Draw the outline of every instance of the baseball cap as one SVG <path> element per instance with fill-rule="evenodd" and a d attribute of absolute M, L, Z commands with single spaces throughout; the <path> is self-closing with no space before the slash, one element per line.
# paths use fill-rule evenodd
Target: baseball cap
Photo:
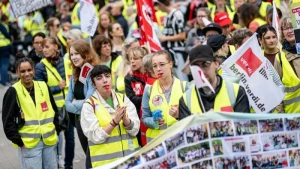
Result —
<path fill-rule="evenodd" d="M 216 35 L 212 35 L 208 37 L 207 41 L 207 45 L 209 45 L 212 49 L 215 52 L 219 50 L 226 42 L 230 40 L 230 38 L 226 38 L 226 36 L 225 35 L 217 34 Z"/>
<path fill-rule="evenodd" d="M 229 18 L 227 13 L 225 12 L 220 12 L 216 14 L 215 15 L 214 22 L 218 24 L 222 27 L 227 25 L 231 25 L 232 24 L 232 20 Z"/>
<path fill-rule="evenodd" d="M 206 26 L 203 30 L 203 34 L 206 35 L 207 31 L 214 30 L 218 32 L 220 34 L 222 34 L 222 29 L 220 25 L 215 23 L 210 23 L 210 24 Z"/>
<path fill-rule="evenodd" d="M 214 61 L 215 59 L 212 48 L 208 45 L 199 45 L 195 47 L 189 52 L 189 60 L 191 65 L 196 62 L 199 61 Z"/>

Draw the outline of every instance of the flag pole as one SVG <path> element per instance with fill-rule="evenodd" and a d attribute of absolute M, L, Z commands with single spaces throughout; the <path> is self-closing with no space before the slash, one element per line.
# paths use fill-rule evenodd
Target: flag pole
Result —
<path fill-rule="evenodd" d="M 199 91 L 196 86 L 195 86 L 198 97 L 200 103 L 200 107 L 201 107 L 203 113 L 207 112 L 205 110 L 205 109 L 204 105 L 202 101 L 201 96 L 199 92 Z"/>

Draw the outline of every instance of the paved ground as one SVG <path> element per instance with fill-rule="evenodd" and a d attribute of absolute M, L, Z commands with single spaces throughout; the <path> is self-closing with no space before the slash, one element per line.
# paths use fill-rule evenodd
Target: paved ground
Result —
<path fill-rule="evenodd" d="M 1 125 L 0 126 L 0 169 L 19 169 L 20 167 L 20 162 L 19 164 L 17 149 L 14 148 L 11 143 L 5 136 L 3 129 L 2 120 L 2 113 L 0 113 Z M 74 169 L 84 169 L 85 167 L 85 155 L 83 152 L 78 139 L 77 134 L 75 129 L 75 135 L 76 139 L 75 144 L 75 158 L 73 163 Z M 3 97 L 7 88 L 0 86 L 0 112 L 2 111 L 2 103 Z"/>

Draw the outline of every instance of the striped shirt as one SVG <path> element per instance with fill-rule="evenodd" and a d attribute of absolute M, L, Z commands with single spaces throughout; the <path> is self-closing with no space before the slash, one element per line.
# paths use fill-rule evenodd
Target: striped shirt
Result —
<path fill-rule="evenodd" d="M 163 34 L 166 36 L 172 36 L 177 35 L 182 32 L 184 32 L 185 25 L 184 18 L 182 12 L 176 9 L 174 9 L 165 17 L 164 24 L 164 30 Z M 179 40 L 181 41 L 167 41 L 163 43 L 162 42 L 163 47 L 167 50 L 169 49 L 173 49 L 175 51 L 185 51 L 185 45 L 184 40 Z"/>

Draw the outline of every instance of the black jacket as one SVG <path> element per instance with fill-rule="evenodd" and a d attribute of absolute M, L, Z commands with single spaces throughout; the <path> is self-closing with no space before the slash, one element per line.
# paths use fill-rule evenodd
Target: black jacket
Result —
<path fill-rule="evenodd" d="M 144 89 L 146 83 L 147 75 L 148 74 L 143 74 L 135 72 L 128 74 L 124 78 L 126 96 L 128 97 L 135 106 L 138 114 L 140 115 L 139 113 L 141 109 L 141 105 Z"/>
<path fill-rule="evenodd" d="M 242 112 L 249 113 L 250 111 L 250 107 L 249 103 L 248 98 L 245 91 L 243 87 L 240 86 L 239 89 L 235 104 L 233 108 L 234 112 Z M 209 111 L 209 110 L 214 108 L 214 103 L 216 95 L 218 94 L 222 86 L 222 82 L 223 80 L 221 76 L 218 76 L 219 81 L 218 84 L 217 88 L 215 90 L 216 94 L 206 95 L 201 88 L 200 90 L 199 88 L 199 92 L 201 96 L 201 98 L 205 108 L 205 111 Z M 181 97 L 179 101 L 179 120 L 180 120 L 190 115 L 191 115 L 191 113 L 184 101 L 183 97 Z M 198 99 L 198 104 L 200 104 Z"/>
<path fill-rule="evenodd" d="M 5 134 L 8 139 L 19 146 L 22 147 L 24 144 L 18 132 L 18 128 L 14 121 L 14 118 L 17 117 L 20 111 L 20 108 L 17 102 L 17 93 L 15 88 L 14 87 L 10 87 L 6 92 L 3 99 L 2 115 L 2 119 L 4 131 Z M 54 122 L 54 124 L 57 132 L 58 134 L 61 130 L 59 126 L 58 117 L 58 110 L 53 97 L 50 91 L 49 87 L 48 86 L 49 95 L 52 107 L 55 113 Z"/>
<path fill-rule="evenodd" d="M 35 50 L 36 49 L 32 49 L 28 54 L 27 57 L 31 58 L 34 64 L 34 67 L 40 62 L 43 57 L 42 55 L 42 57 L 38 56 Z"/>

